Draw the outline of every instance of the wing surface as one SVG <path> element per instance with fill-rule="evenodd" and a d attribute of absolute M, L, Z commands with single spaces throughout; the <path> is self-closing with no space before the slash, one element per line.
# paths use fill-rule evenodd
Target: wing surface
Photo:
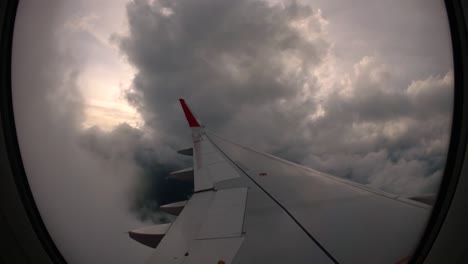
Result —
<path fill-rule="evenodd" d="M 264 153 L 259 152 L 229 141 L 207 131 L 207 137 L 252 181 L 268 194 L 290 214 L 291 218 L 295 219 L 338 263 L 396 263 L 402 259 L 407 259 L 417 245 L 431 211 L 431 207 L 425 204 L 381 191 L 343 179 L 322 173 Z"/>
<path fill-rule="evenodd" d="M 424 204 L 383 192 L 343 179 L 331 176 L 240 145 L 220 137 L 206 130 L 195 117 L 181 98 L 181 104 L 192 132 L 193 154 L 194 193 L 170 227 L 150 258 L 149 263 L 219 263 L 265 263 L 396 263 L 403 259 L 408 259 L 416 245 L 432 207 Z"/>

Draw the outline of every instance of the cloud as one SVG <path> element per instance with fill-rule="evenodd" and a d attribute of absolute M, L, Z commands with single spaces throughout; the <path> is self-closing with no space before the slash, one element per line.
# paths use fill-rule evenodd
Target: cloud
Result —
<path fill-rule="evenodd" d="M 338 86 L 323 102 L 324 116 L 309 124 L 309 131 L 313 131 L 306 144 L 312 152 L 302 162 L 340 176 L 350 178 L 390 192 L 405 194 L 436 192 L 444 166 L 450 130 L 453 95 L 453 74 L 450 70 L 443 76 L 430 76 L 423 80 L 413 81 L 405 87 L 397 87 L 398 77 L 375 58 L 365 57 L 355 65 L 354 71 L 350 78 L 350 86 L 345 88 Z"/>
<path fill-rule="evenodd" d="M 450 42 L 445 46 L 439 39 L 422 47 L 412 44 L 407 29 L 401 45 L 392 41 L 399 36 L 401 27 L 384 38 L 371 38 L 377 31 L 363 32 L 366 16 L 359 15 L 355 44 L 346 45 L 355 31 L 348 30 L 338 44 L 332 35 L 336 32 L 335 21 L 326 17 L 324 11 L 296 1 L 273 3 L 243 0 L 152 1 L 134 0 L 127 5 L 128 27 L 108 39 L 102 28 L 113 28 L 114 24 L 105 19 L 113 16 L 114 10 L 103 7 L 103 2 L 89 2 L 98 12 L 84 12 L 77 1 L 63 6 L 53 1 L 48 5 L 22 1 L 16 26 L 13 59 L 14 110 L 23 159 L 36 202 L 52 237 L 70 263 L 123 263 L 144 261 L 150 252 L 120 232 L 141 226 L 142 222 L 164 222 L 171 219 L 157 211 L 158 205 L 185 198 L 191 186 L 164 180 L 167 172 L 190 165 L 190 160 L 175 154 L 175 150 L 190 146 L 190 134 L 177 101 L 181 97 L 186 98 L 195 112 L 212 131 L 236 141 L 334 175 L 347 178 L 391 192 L 404 194 L 436 192 L 444 167 L 450 130 L 453 89 L 453 73 L 445 59 L 435 66 L 427 62 L 439 61 L 442 55 L 431 57 L 434 50 L 450 51 Z M 96 126 L 83 130 L 88 104 L 78 86 L 83 83 L 83 72 L 90 71 L 89 80 L 103 77 L 96 69 L 118 64 L 112 49 L 116 45 L 136 71 L 125 99 L 136 108 L 145 123 L 136 128 L 124 123 L 105 131 Z M 101 82 L 100 89 L 118 74 L 108 74 Z M 114 71 L 132 75 L 133 71 L 121 65 Z M 94 112 L 109 112 L 109 107 L 93 107 Z M 125 114 L 115 112 L 108 119 L 117 120 Z M 377 46 L 381 53 L 367 52 Z M 413 56 L 415 45 L 420 54 Z M 382 21 L 388 22 L 391 12 Z M 417 43 L 424 42 L 418 35 Z M 80 12 L 71 12 L 76 7 Z"/>
<path fill-rule="evenodd" d="M 426 77 L 408 82 L 405 77 L 412 72 L 401 75 L 401 69 L 385 63 L 379 55 L 364 56 L 347 69 L 340 67 L 343 62 L 335 53 L 333 42 L 329 38 L 328 23 L 320 10 L 294 1 L 276 4 L 259 1 L 208 1 L 184 2 L 164 1 L 133 1 L 127 5 L 129 28 L 128 35 L 114 35 L 122 51 L 137 72 L 127 98 L 141 113 L 147 129 L 153 131 L 161 144 L 172 147 L 187 144 L 189 136 L 177 105 L 177 98 L 185 97 L 202 120 L 212 130 L 240 142 L 312 167 L 395 193 L 406 194 L 436 191 L 445 160 L 450 127 L 453 81 L 453 74 L 448 67 L 444 76 L 427 73 Z"/>
<path fill-rule="evenodd" d="M 165 214 L 157 212 L 160 205 L 188 199 L 194 184 L 168 180 L 165 178 L 170 172 L 185 166 L 190 166 L 189 159 L 178 156 L 174 150 L 170 149 L 163 145 L 157 145 L 152 139 L 151 135 L 145 135 L 143 131 L 124 123 L 107 132 L 102 130 L 97 127 L 93 127 L 85 130 L 79 139 L 80 145 L 101 162 L 109 166 L 125 163 L 136 168 L 133 174 L 134 180 L 130 185 L 128 192 L 128 209 L 132 212 L 142 221 L 151 221 L 157 223 L 169 222 L 172 218 Z"/>
<path fill-rule="evenodd" d="M 73 46 L 73 39 L 68 38 L 62 27 L 68 19 L 68 14 L 63 11 L 64 3 L 57 1 L 38 2 L 34 1 L 22 1 L 18 7 L 13 44 L 12 72 L 13 104 L 18 138 L 23 162 L 34 199 L 49 233 L 68 263 L 120 263 L 143 262 L 151 251 L 132 241 L 124 232 L 143 225 L 129 210 L 130 205 L 128 195 L 135 182 L 139 168 L 133 163 L 123 160 L 107 163 L 97 159 L 78 144 L 81 137 L 81 124 L 84 119 L 83 113 L 85 104 L 78 88 L 78 81 L 84 65 Z M 126 252 L 120 255 L 114 252 Z"/>
<path fill-rule="evenodd" d="M 320 62 L 324 53 L 328 47 L 326 40 L 320 37 L 321 26 L 315 11 L 310 8 L 302 8 L 296 3 L 292 3 L 285 7 L 275 6 L 270 7 L 266 3 L 249 1 L 198 1 L 194 3 L 163 1 L 152 4 L 144 1 L 135 1 L 128 4 L 129 36 L 119 38 L 121 49 L 138 71 L 133 83 L 134 89 L 127 97 L 139 108 L 147 125 L 153 129 L 168 142 L 177 142 L 187 131 L 178 114 L 177 98 L 182 97 L 188 98 L 192 105 L 204 105 L 207 98 L 212 98 L 209 108 L 196 109 L 202 120 L 209 120 L 211 128 L 217 128 L 233 117 L 240 109 L 266 105 L 273 100 L 279 101 L 287 98 L 299 100 L 304 90 L 303 84 L 313 84 L 315 79 L 307 73 L 309 69 Z M 164 8 L 170 8 L 174 14 L 167 16 L 160 12 Z M 313 37 L 303 35 L 303 27 L 311 29 Z"/>

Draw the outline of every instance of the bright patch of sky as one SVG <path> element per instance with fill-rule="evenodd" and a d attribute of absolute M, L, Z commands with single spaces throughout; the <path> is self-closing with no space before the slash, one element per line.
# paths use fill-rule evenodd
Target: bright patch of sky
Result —
<path fill-rule="evenodd" d="M 125 97 L 125 91 L 131 88 L 132 81 L 135 71 L 122 55 L 112 37 L 115 34 L 126 34 L 128 26 L 125 5 L 126 1 L 96 1 L 80 1 L 81 5 L 63 26 L 64 38 L 73 39 L 78 39 L 78 43 L 72 45 L 72 49 L 78 53 L 83 64 L 77 84 L 84 100 L 84 113 L 85 117 L 82 124 L 83 128 L 97 126 L 105 130 L 109 130 L 122 123 L 126 123 L 134 127 L 140 127 L 143 122 L 136 109 L 129 105 Z M 81 46 L 79 41 L 87 41 Z M 65 45 L 71 44 L 64 39 Z"/>

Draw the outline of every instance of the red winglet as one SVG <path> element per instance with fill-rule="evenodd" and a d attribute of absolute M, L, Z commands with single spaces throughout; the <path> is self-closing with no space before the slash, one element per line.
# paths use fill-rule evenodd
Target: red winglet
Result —
<path fill-rule="evenodd" d="M 179 99 L 181 105 L 185 115 L 190 127 L 200 127 L 200 125 L 194 116 L 186 103 L 184 99 Z"/>

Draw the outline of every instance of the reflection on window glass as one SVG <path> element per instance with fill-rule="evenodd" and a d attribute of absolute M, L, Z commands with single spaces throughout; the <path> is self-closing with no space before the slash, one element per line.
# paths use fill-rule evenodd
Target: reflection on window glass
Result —
<path fill-rule="evenodd" d="M 154 242 L 151 232 L 166 232 L 163 241 L 171 240 L 170 230 L 186 230 L 178 224 L 182 218 L 161 210 L 159 206 L 196 198 L 194 183 L 209 172 L 195 164 L 195 180 L 181 181 L 166 177 L 172 172 L 194 166 L 192 157 L 177 154 L 177 150 L 192 147 L 192 137 L 177 99 L 184 98 L 207 128 L 229 140 L 336 177 L 338 182 L 315 172 L 292 169 L 290 165 L 237 147 L 218 138 L 205 139 L 223 165 L 215 168 L 213 174 L 239 173 L 236 179 L 220 183 L 215 176 L 209 176 L 209 185 L 221 190 L 249 186 L 244 211 L 238 211 L 243 223 L 242 242 L 226 241 L 219 244 L 230 255 L 221 260 L 242 263 L 250 259 L 313 261 L 336 261 L 344 264 L 363 259 L 379 262 L 404 263 L 409 259 L 423 230 L 442 177 L 448 148 L 453 102 L 453 63 L 448 21 L 443 1 L 342 1 L 220 0 L 92 1 L 86 0 L 63 2 L 49 1 L 21 1 L 16 19 L 13 54 L 13 98 L 15 118 L 22 157 L 34 197 L 43 219 L 55 243 L 69 263 L 142 263 L 163 253 L 129 239 L 127 230 L 139 230 Z M 209 254 L 198 248 L 212 246 L 209 241 L 202 246 L 193 242 L 196 234 L 224 230 L 223 220 L 218 220 L 215 231 L 191 230 L 187 248 L 177 248 L 183 258 L 206 258 Z M 184 216 L 206 224 L 205 215 L 216 215 L 221 198 L 213 195 L 205 210 Z M 210 159 L 195 147 L 193 155 L 207 165 Z M 386 244 L 371 254 L 360 250 Z M 242 194 L 231 194 L 232 201 L 243 201 Z M 169 231 L 156 224 L 174 223 Z M 270 242 L 272 232 L 276 233 L 276 242 Z"/>

